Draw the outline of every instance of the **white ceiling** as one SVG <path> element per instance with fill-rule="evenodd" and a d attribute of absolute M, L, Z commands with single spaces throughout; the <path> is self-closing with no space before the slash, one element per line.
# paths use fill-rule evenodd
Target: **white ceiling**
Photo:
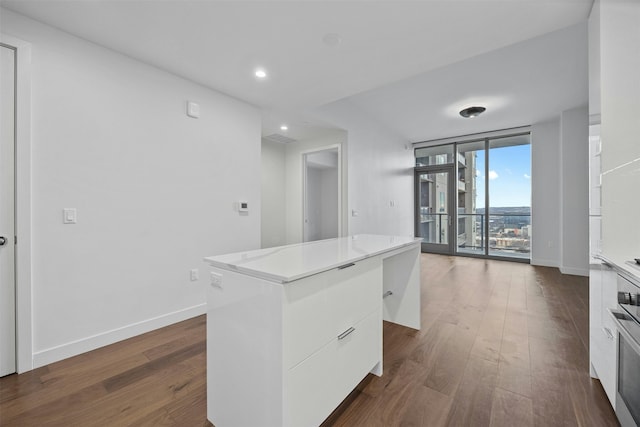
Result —
<path fill-rule="evenodd" d="M 392 130 L 412 142 L 470 134 L 527 125 L 551 119 L 564 110 L 588 103 L 588 66 L 587 29 L 585 23 L 574 26 L 490 52 L 360 94 L 352 96 L 349 101 Z M 483 106 L 488 109 L 477 118 L 461 118 L 459 110 L 475 105 Z"/>
<path fill-rule="evenodd" d="M 279 125 L 285 121 L 289 126 L 288 136 L 297 139 L 322 130 L 327 124 L 314 122 L 308 112 L 325 104 L 358 94 L 353 100 L 375 116 L 386 115 L 389 111 L 406 119 L 389 121 L 390 126 L 409 139 L 421 138 L 428 133 L 415 117 L 425 117 L 428 108 L 414 109 L 413 116 L 401 98 L 408 93 L 414 97 L 430 85 L 421 74 L 497 49 L 585 21 L 588 16 L 593 0 L 473 0 L 361 1 L 217 1 L 167 0 L 163 1 L 87 0 L 2 0 L 2 6 L 248 102 L 263 108 L 263 134 L 280 133 Z M 500 84 L 491 84 L 479 95 L 502 97 Z M 326 34 L 338 34 L 343 41 L 333 48 L 322 41 Z M 270 73 L 265 81 L 257 81 L 253 74 L 256 67 L 263 67 Z M 400 82 L 380 92 L 363 93 L 395 82 Z M 459 90 L 456 94 L 458 98 L 477 94 Z M 411 82 L 421 85 L 419 90 L 410 90 Z M 457 87 L 457 81 L 445 82 Z"/>

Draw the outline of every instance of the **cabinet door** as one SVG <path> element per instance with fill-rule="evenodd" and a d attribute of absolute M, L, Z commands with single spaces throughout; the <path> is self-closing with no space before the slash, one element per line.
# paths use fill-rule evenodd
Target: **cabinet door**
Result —
<path fill-rule="evenodd" d="M 598 312 L 593 314 L 591 322 L 595 322 L 597 327 L 592 331 L 592 341 L 590 345 L 592 364 L 612 406 L 615 410 L 616 392 L 617 335 L 615 324 L 609 314 L 608 309 L 617 307 L 617 274 L 610 266 L 603 265 L 601 271 L 599 293 L 595 290 L 593 295 L 595 302 L 599 302 Z"/>
<path fill-rule="evenodd" d="M 601 343 L 601 366 L 599 372 L 599 378 L 613 408 L 615 409 L 617 376 L 617 332 L 615 324 L 609 313 L 608 309 L 613 309 L 617 308 L 617 274 L 610 266 L 606 266 L 602 271 L 602 278 L 601 317 L 602 321 L 600 330 L 602 337 L 599 343 Z"/>
<path fill-rule="evenodd" d="M 591 371 L 592 377 L 598 378 L 598 368 L 601 364 L 600 360 L 601 356 L 601 352 L 599 351 L 600 343 L 603 337 L 601 332 L 602 324 L 602 270 L 604 266 L 601 262 L 596 262 L 590 265 L 589 286 L 589 315 L 590 337 L 590 355 Z"/>

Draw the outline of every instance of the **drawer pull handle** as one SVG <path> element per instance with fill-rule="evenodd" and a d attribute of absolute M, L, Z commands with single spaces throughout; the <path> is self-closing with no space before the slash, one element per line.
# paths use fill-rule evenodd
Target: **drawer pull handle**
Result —
<path fill-rule="evenodd" d="M 338 267 L 338 271 L 339 270 L 345 269 L 351 267 L 355 265 L 355 263 L 348 263 L 350 264 L 346 264 L 342 266 Z"/>
<path fill-rule="evenodd" d="M 355 328 L 353 327 L 351 327 L 345 331 L 338 336 L 338 340 L 341 340 L 345 338 L 353 332 L 355 331 Z"/>
<path fill-rule="evenodd" d="M 393 293 L 392 291 L 388 291 L 383 294 L 383 298 L 385 298 L 394 294 Z"/>
<path fill-rule="evenodd" d="M 614 340 L 614 336 L 609 328 L 605 327 L 602 328 L 605 333 L 605 334 L 609 340 Z"/>

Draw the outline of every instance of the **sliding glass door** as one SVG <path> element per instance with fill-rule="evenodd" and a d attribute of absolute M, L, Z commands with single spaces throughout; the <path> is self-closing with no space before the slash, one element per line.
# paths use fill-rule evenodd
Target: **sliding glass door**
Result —
<path fill-rule="evenodd" d="M 454 147 L 446 145 L 421 149 L 416 151 L 415 186 L 415 235 L 423 238 L 422 249 L 425 252 L 452 254 L 453 250 L 455 231 L 454 223 L 455 213 L 455 200 L 452 192 L 455 186 L 455 174 L 453 162 L 454 154 Z"/>
<path fill-rule="evenodd" d="M 416 185 L 416 235 L 424 238 L 423 251 L 428 252 L 449 253 L 461 255 L 528 260 L 530 256 L 531 224 L 531 164 L 530 134 L 526 132 L 520 134 L 475 139 L 425 147 L 416 149 L 415 181 Z"/>
<path fill-rule="evenodd" d="M 451 198 L 451 188 L 454 184 L 453 175 L 453 168 L 428 168 L 416 171 L 415 175 L 416 189 L 416 203 L 418 207 L 416 227 L 416 235 L 423 238 L 422 247 L 423 251 L 437 253 L 451 253 L 454 233 L 453 220 L 453 206 Z"/>

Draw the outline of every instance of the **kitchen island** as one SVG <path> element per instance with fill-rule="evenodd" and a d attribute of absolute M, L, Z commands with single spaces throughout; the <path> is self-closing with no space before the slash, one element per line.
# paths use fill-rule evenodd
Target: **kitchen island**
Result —
<path fill-rule="evenodd" d="M 235 426 L 318 426 L 329 415 L 368 373 L 382 375 L 382 319 L 416 329 L 420 328 L 420 238 L 398 236 L 357 235 L 346 237 L 204 258 L 211 266 L 211 284 L 207 290 L 207 397 L 208 419 L 218 427 Z"/>

